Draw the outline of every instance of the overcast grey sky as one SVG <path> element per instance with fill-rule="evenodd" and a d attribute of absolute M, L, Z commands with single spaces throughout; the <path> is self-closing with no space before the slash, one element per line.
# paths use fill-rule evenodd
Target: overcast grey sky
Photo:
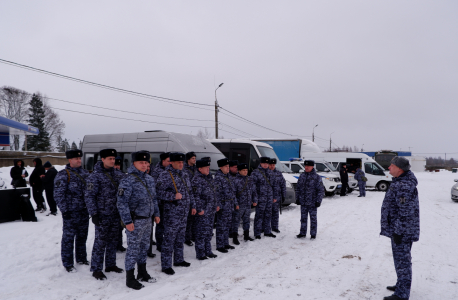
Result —
<path fill-rule="evenodd" d="M 270 128 L 298 136 L 311 137 L 313 125 L 320 124 L 315 130 L 319 146 L 328 147 L 330 133 L 336 145 L 364 146 L 365 150 L 394 149 L 407 151 L 410 145 L 414 153 L 457 152 L 458 86 L 458 1 L 267 1 L 80 1 L 73 3 L 66 1 L 0 1 L 0 58 L 70 76 L 139 92 L 193 102 L 214 105 L 214 90 L 219 83 L 225 83 L 218 91 L 219 104 L 228 110 Z M 0 64 L 0 86 L 9 85 L 31 92 L 39 91 L 53 98 L 156 115 L 201 119 L 210 121 L 188 121 L 121 113 L 52 101 L 53 107 L 142 120 L 186 125 L 182 126 L 152 124 L 58 111 L 66 126 L 66 137 L 72 140 L 82 139 L 86 134 L 132 132 L 157 129 L 195 134 L 200 127 L 208 127 L 214 134 L 214 108 L 195 109 L 119 93 Z M 221 129 L 248 136 L 227 126 L 231 126 L 257 137 L 280 138 L 287 136 L 244 123 L 220 113 Z M 219 131 L 225 137 L 239 137 L 231 133 Z"/>

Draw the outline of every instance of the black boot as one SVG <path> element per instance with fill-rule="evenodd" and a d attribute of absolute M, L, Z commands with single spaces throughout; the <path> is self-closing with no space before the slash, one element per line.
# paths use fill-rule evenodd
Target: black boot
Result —
<path fill-rule="evenodd" d="M 383 300 L 404 300 L 404 299 L 397 296 L 393 294 L 394 295 L 388 296 L 383 298 Z"/>
<path fill-rule="evenodd" d="M 217 248 L 216 250 L 222 253 L 229 253 L 227 252 L 229 251 L 224 248 Z"/>
<path fill-rule="evenodd" d="M 394 286 L 387 286 L 386 288 L 389 290 L 394 292 L 396 289 L 396 285 Z"/>
<path fill-rule="evenodd" d="M 233 237 L 233 242 L 235 245 L 239 245 L 240 243 L 238 239 L 238 235 L 236 234 L 234 234 Z"/>
<path fill-rule="evenodd" d="M 297 238 L 304 238 L 307 236 L 305 235 L 299 234 L 295 236 L 297 236 Z"/>
<path fill-rule="evenodd" d="M 105 268 L 105 272 L 111 272 L 122 273 L 124 270 L 116 266 L 110 266 L 112 267 L 107 267 Z"/>
<path fill-rule="evenodd" d="M 122 246 L 117 247 L 117 251 L 121 252 L 125 252 L 126 250 L 126 248 L 121 245 Z"/>
<path fill-rule="evenodd" d="M 92 276 L 98 280 L 106 280 L 107 278 L 103 272 L 101 271 L 94 271 Z"/>
<path fill-rule="evenodd" d="M 126 271 L 126 286 L 133 289 L 138 290 L 139 290 L 144 287 L 141 283 L 136 280 L 135 277 L 134 273 L 135 269 L 131 269 Z"/>
<path fill-rule="evenodd" d="M 138 264 L 138 271 L 137 280 L 139 280 L 143 282 L 147 282 L 152 283 L 156 282 L 156 279 L 150 276 L 148 273 L 146 269 L 146 263 L 144 264 Z"/>
<path fill-rule="evenodd" d="M 233 238 L 233 233 L 231 233 L 233 232 L 229 233 L 229 238 Z"/>
<path fill-rule="evenodd" d="M 264 234 L 265 237 L 269 237 L 276 238 L 276 235 L 275 235 L 271 233 L 267 234 Z"/>
<path fill-rule="evenodd" d="M 254 237 L 257 239 L 261 239 L 261 237 L 262 236 L 258 235 Z"/>
<path fill-rule="evenodd" d="M 249 236 L 249 231 L 247 230 L 248 231 L 244 231 L 244 240 L 247 241 L 254 241 L 254 239 Z"/>
<path fill-rule="evenodd" d="M 236 248 L 230 245 L 226 245 L 224 248 L 229 250 L 230 249 L 234 249 Z"/>
<path fill-rule="evenodd" d="M 191 264 L 189 262 L 183 261 L 179 263 L 175 263 L 172 265 L 179 267 L 189 267 Z"/>
<path fill-rule="evenodd" d="M 175 273 L 175 271 L 170 267 L 170 268 L 164 269 L 161 271 L 168 275 L 174 275 Z"/>

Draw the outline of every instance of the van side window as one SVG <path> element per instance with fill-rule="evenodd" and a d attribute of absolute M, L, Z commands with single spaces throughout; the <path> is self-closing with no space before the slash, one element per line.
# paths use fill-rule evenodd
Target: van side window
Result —
<path fill-rule="evenodd" d="M 316 171 L 321 172 L 325 172 L 325 169 L 327 169 L 325 165 L 321 163 L 316 163 Z"/>
<path fill-rule="evenodd" d="M 257 168 L 258 168 L 259 162 L 259 157 L 256 151 L 252 145 L 250 145 L 250 155 L 249 170 L 253 171 L 254 170 Z"/>
<path fill-rule="evenodd" d="M 301 171 L 302 169 L 299 165 L 295 164 L 291 164 L 291 170 L 295 173 L 299 173 L 300 169 Z"/>
<path fill-rule="evenodd" d="M 373 175 L 383 175 L 381 176 L 385 175 L 385 174 L 382 168 L 380 168 L 377 164 L 373 163 L 372 165 L 373 171 Z"/>
<path fill-rule="evenodd" d="M 84 159 L 85 169 L 89 171 L 93 171 L 94 163 L 94 154 L 92 153 L 88 153 L 84 154 L 85 158 Z"/>
<path fill-rule="evenodd" d="M 373 174 L 373 170 L 372 165 L 374 164 L 370 163 L 365 163 L 365 173 L 369 174 Z"/>
<path fill-rule="evenodd" d="M 337 169 L 339 164 L 338 162 L 332 162 L 333 166 Z"/>
<path fill-rule="evenodd" d="M 159 161 L 160 163 L 160 154 L 163 152 L 150 152 L 151 158 L 151 168 L 152 168 L 156 166 Z"/>
<path fill-rule="evenodd" d="M 127 170 L 130 166 L 132 161 L 132 157 L 131 153 L 123 153 L 123 162 L 121 167 L 124 172 L 127 172 Z"/>

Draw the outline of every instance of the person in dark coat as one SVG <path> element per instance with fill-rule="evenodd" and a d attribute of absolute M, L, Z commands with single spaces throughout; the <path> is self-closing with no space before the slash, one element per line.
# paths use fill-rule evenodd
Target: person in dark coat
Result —
<path fill-rule="evenodd" d="M 32 193 L 34 200 L 36 203 L 37 207 L 35 211 L 39 211 L 42 213 L 46 210 L 46 206 L 45 201 L 43 196 L 43 192 L 44 188 L 42 179 L 45 175 L 45 169 L 42 164 L 42 160 L 39 158 L 35 158 L 33 161 L 35 167 L 30 177 L 29 182 L 32 188 Z"/>
<path fill-rule="evenodd" d="M 346 195 L 348 188 L 349 190 L 348 181 L 348 174 L 347 165 L 344 163 L 343 163 L 340 168 L 340 172 L 341 184 L 340 196 L 348 196 Z"/>
<path fill-rule="evenodd" d="M 418 181 L 412 171 L 410 171 L 410 163 L 406 158 L 397 156 L 393 159 L 389 168 L 390 173 L 393 177 L 392 183 L 385 195 L 381 209 L 381 230 L 380 235 L 390 238 L 391 242 L 394 264 L 397 276 L 397 281 L 395 286 L 387 286 L 388 290 L 394 291 L 393 295 L 384 298 L 384 300 L 392 300 L 409 299 L 412 280 L 412 263 L 411 250 L 413 242 L 419 241 L 420 229 L 420 225 L 419 200 L 417 187 Z"/>
<path fill-rule="evenodd" d="M 54 199 L 54 180 L 58 172 L 57 171 L 48 160 L 43 166 L 44 167 L 46 171 L 45 175 L 42 179 L 45 191 L 47 201 L 50 209 L 50 213 L 49 212 L 48 217 L 50 214 L 55 216 L 57 215 L 57 207 L 56 203 Z"/>
<path fill-rule="evenodd" d="M 27 178 L 28 174 L 26 170 L 25 171 L 24 163 L 23 161 L 19 159 L 15 159 L 14 161 L 14 165 L 11 169 L 10 171 L 10 175 L 12 179 L 11 185 L 15 188 L 23 187 L 27 187 L 26 180 L 25 178 Z"/>
<path fill-rule="evenodd" d="M 192 246 L 194 245 L 192 241 L 195 240 L 196 230 L 196 226 L 194 221 L 195 217 L 190 211 L 188 215 L 186 230 L 185 237 L 185 244 L 188 246 Z M 187 153 L 186 154 L 186 160 L 184 163 L 183 172 L 187 172 L 191 182 L 196 172 L 197 169 L 196 164 L 196 156 L 195 152 L 189 152 Z"/>

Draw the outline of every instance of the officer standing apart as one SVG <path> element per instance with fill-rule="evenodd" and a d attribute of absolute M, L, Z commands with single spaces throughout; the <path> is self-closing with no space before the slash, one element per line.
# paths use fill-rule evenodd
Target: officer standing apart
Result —
<path fill-rule="evenodd" d="M 272 157 L 269 162 L 269 168 L 272 172 L 275 178 L 276 178 L 275 182 L 277 190 L 280 194 L 277 202 L 273 203 L 272 208 L 272 216 L 271 223 L 272 231 L 277 232 L 275 233 L 280 233 L 279 226 L 279 222 L 280 208 L 286 196 L 286 181 L 284 178 L 282 173 L 276 169 L 277 159 Z"/>
<path fill-rule="evenodd" d="M 300 233 L 296 236 L 299 238 L 306 238 L 308 214 L 310 216 L 310 231 L 311 239 L 315 239 L 317 232 L 317 208 L 320 207 L 324 193 L 324 189 L 321 178 L 316 172 L 314 168 L 315 162 L 312 160 L 304 160 L 304 166 L 305 172 L 301 174 L 298 180 L 296 194 L 296 204 L 301 206 L 301 222 Z"/>
<path fill-rule="evenodd" d="M 229 232 L 231 227 L 232 213 L 234 209 L 239 209 L 236 198 L 235 189 L 229 177 L 229 160 L 225 158 L 217 161 L 218 166 L 220 170 L 218 170 L 215 176 L 215 183 L 217 191 L 217 207 L 221 208 L 217 212 L 216 237 L 217 252 L 218 251 L 222 253 L 227 253 L 229 249 L 235 249 L 233 246 L 229 245 Z"/>
<path fill-rule="evenodd" d="M 58 172 L 54 182 L 54 198 L 62 214 L 63 222 L 63 233 L 61 245 L 61 254 L 63 265 L 68 272 L 75 272 L 73 251 L 75 247 L 76 260 L 78 264 L 89 265 L 87 260 L 86 243 L 88 234 L 89 220 L 89 216 L 84 197 L 84 193 L 86 189 L 86 180 L 90 173 L 81 167 L 81 158 L 83 154 L 81 150 L 70 150 L 66 152 L 66 156 L 69 162 L 64 169 Z"/>
<path fill-rule="evenodd" d="M 348 180 L 349 180 L 348 176 L 348 172 L 347 167 L 345 163 L 343 163 L 340 168 L 340 172 L 341 184 L 340 196 L 347 196 L 346 193 L 349 187 L 348 184 Z"/>
<path fill-rule="evenodd" d="M 191 214 L 196 215 L 195 204 L 191 191 L 192 187 L 187 173 L 182 171 L 184 165 L 185 155 L 181 153 L 170 153 L 170 160 L 171 164 L 159 176 L 157 185 L 157 189 L 159 197 L 164 203 L 164 239 L 162 245 L 161 258 L 162 272 L 172 276 L 175 272 L 172 267 L 172 254 L 173 256 L 173 266 L 182 267 L 189 267 L 191 264 L 185 261 L 183 255 L 183 251 L 188 213 L 191 208 Z"/>
<path fill-rule="evenodd" d="M 192 241 L 195 240 L 195 229 L 196 231 L 194 219 L 195 219 L 190 210 L 188 216 L 185 237 L 185 244 L 189 246 L 193 246 L 194 245 Z M 193 152 L 190 152 L 186 153 L 186 162 L 185 160 L 183 171 L 187 172 L 187 173 L 190 180 L 191 182 L 196 172 L 196 154 Z"/>
<path fill-rule="evenodd" d="M 213 230 L 214 217 L 217 210 L 216 201 L 216 189 L 213 178 L 210 174 L 210 161 L 206 160 L 198 160 L 196 163 L 197 171 L 192 181 L 193 193 L 196 204 L 196 213 L 195 217 L 196 231 L 196 237 L 195 244 L 196 256 L 198 260 L 204 260 L 210 258 L 215 258 L 218 256 L 213 253 L 211 247 L 212 234 Z"/>
<path fill-rule="evenodd" d="M 156 224 L 155 236 L 156 244 L 157 251 L 161 252 L 161 250 L 164 234 L 164 224 L 165 220 L 164 209 L 164 201 L 160 198 L 160 194 L 157 189 L 157 184 L 156 187 L 156 192 L 158 200 L 158 204 L 161 218 L 160 222 Z M 165 153 L 160 153 L 160 162 L 157 163 L 155 167 L 151 169 L 150 175 L 155 179 L 156 185 L 158 182 L 158 178 L 161 173 L 165 171 L 166 167 L 170 166 L 170 157 L 169 159 L 170 153 L 169 152 Z M 156 256 L 152 252 L 153 240 L 151 235 L 150 243 L 150 247 L 148 251 L 148 256 L 152 257 Z"/>
<path fill-rule="evenodd" d="M 258 199 L 258 203 L 256 207 L 256 211 L 254 223 L 254 234 L 256 239 L 261 239 L 261 233 L 264 232 L 264 237 L 276 237 L 271 231 L 272 204 L 278 201 L 276 197 L 277 190 L 274 185 L 275 179 L 272 172 L 268 168 L 270 160 L 270 157 L 260 157 L 260 164 L 257 169 L 252 172 L 251 177 L 256 188 L 256 192 Z"/>
<path fill-rule="evenodd" d="M 392 252 L 397 278 L 396 286 L 387 286 L 388 290 L 394 291 L 393 295 L 384 298 L 384 300 L 390 300 L 409 299 L 412 280 L 412 272 L 411 253 L 412 243 L 419 240 L 420 231 L 419 200 L 417 186 L 418 182 L 414 174 L 410 169 L 410 163 L 405 157 L 396 157 L 392 159 L 389 169 L 393 179 L 391 184 L 385 196 L 381 209 L 381 230 L 380 234 L 391 239 Z"/>
<path fill-rule="evenodd" d="M 120 217 L 117 207 L 117 195 L 119 184 L 125 175 L 115 171 L 114 166 L 117 153 L 116 149 L 105 149 L 98 152 L 101 160 L 96 163 L 93 172 L 87 177 L 87 188 L 85 194 L 85 199 L 88 211 L 92 218 L 92 222 L 95 226 L 95 237 L 91 260 L 91 271 L 97 280 L 105 280 L 106 276 L 102 271 L 105 257 L 105 272 L 111 272 L 122 273 L 124 270 L 116 266 L 116 253 L 119 236 Z"/>
<path fill-rule="evenodd" d="M 241 219 L 243 220 L 243 224 L 244 238 L 245 241 L 255 241 L 249 235 L 250 223 L 251 205 L 256 206 L 258 201 L 257 199 L 256 190 L 250 177 L 248 177 L 248 165 L 244 163 L 238 165 L 239 172 L 234 180 L 234 184 L 236 192 L 237 202 L 239 204 L 239 208 L 236 220 L 233 224 L 232 232 L 234 233 L 233 238 L 234 244 L 239 244 L 237 237 L 238 235 L 238 229 Z"/>
<path fill-rule="evenodd" d="M 365 187 L 366 189 L 366 183 L 367 179 L 366 179 L 364 171 L 361 170 L 361 168 L 357 168 L 354 178 L 358 181 L 358 185 L 360 194 L 358 197 L 364 197 L 366 196 L 366 192 Z"/>
<path fill-rule="evenodd" d="M 158 210 L 155 188 L 156 184 L 153 178 L 146 173 L 147 167 L 150 160 L 150 156 L 149 152 L 140 151 L 132 153 L 132 164 L 128 169 L 128 173 L 119 185 L 117 200 L 117 205 L 120 216 L 127 230 L 127 243 L 128 245 L 125 259 L 126 277 L 126 285 L 131 288 L 138 290 L 144 287 L 138 280 L 145 282 L 156 282 L 156 279 L 151 277 L 146 270 L 146 266 L 147 254 L 152 227 L 151 219 L 153 216 L 156 223 L 160 222 L 159 208 Z M 136 263 L 138 267 L 138 274 L 136 279 L 134 273 Z"/>

